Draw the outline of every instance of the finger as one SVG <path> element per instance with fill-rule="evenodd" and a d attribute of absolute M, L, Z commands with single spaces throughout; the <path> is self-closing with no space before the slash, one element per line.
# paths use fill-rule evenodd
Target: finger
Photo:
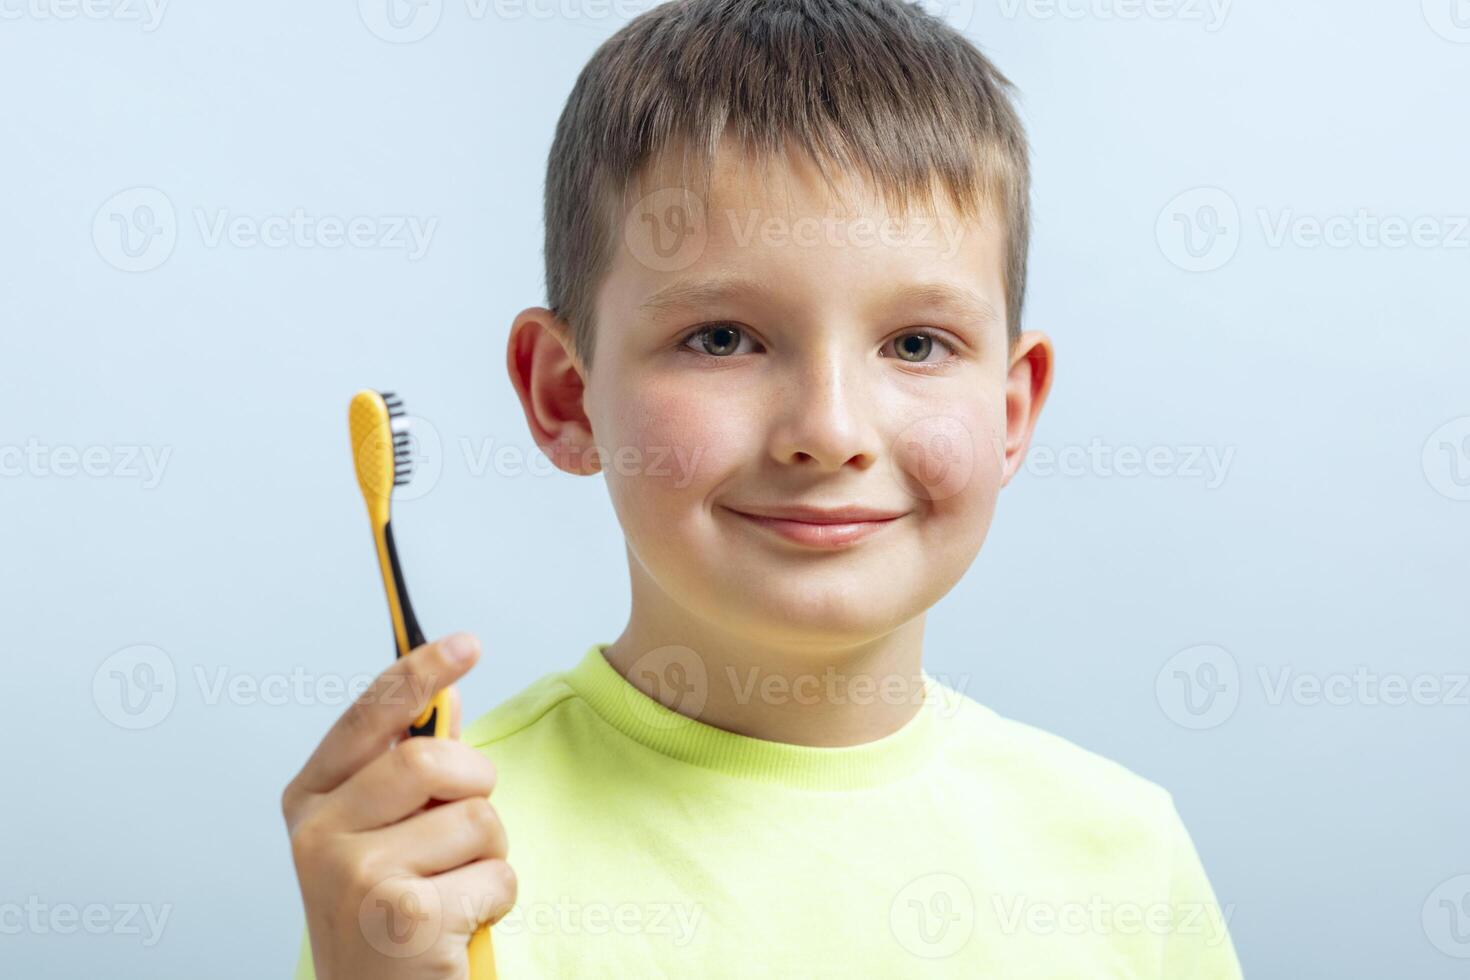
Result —
<path fill-rule="evenodd" d="M 452 720 L 450 732 L 450 737 L 456 741 L 460 738 L 461 726 L 461 700 L 457 686 L 451 686 L 448 693 L 452 704 L 451 714 Z"/>
<path fill-rule="evenodd" d="M 322 800 L 318 814 L 324 826 L 353 831 L 368 830 L 398 822 L 434 801 L 455 801 L 470 797 L 487 797 L 493 791 L 497 777 L 495 765 L 479 751 L 454 739 L 408 738 L 370 762 Z"/>
<path fill-rule="evenodd" d="M 449 685 L 469 671 L 479 656 L 479 641 L 471 634 L 457 633 L 414 649 L 381 673 L 332 726 L 296 778 L 301 789 L 314 793 L 330 792 L 384 751 L 421 715 L 436 692 Z"/>
<path fill-rule="evenodd" d="M 493 858 L 480 860 L 456 869 L 439 874 L 430 879 L 440 890 L 445 929 L 469 937 L 481 923 L 494 925 L 513 908 L 517 896 L 518 884 L 514 871 L 504 859 Z"/>
<path fill-rule="evenodd" d="M 475 860 L 506 857 L 508 846 L 505 830 L 493 806 L 484 798 L 470 797 L 427 810 L 400 822 L 368 832 L 373 835 L 373 848 L 390 857 L 396 868 L 423 877 L 450 870 Z"/>

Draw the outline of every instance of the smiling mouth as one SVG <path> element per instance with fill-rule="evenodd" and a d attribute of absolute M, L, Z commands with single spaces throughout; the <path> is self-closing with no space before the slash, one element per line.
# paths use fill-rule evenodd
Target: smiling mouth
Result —
<path fill-rule="evenodd" d="M 848 547 L 877 533 L 902 519 L 905 514 L 859 519 L 840 516 L 803 515 L 804 520 L 785 516 L 778 517 L 749 513 L 726 507 L 723 508 L 751 525 L 775 534 L 790 542 L 811 548 L 830 550 Z"/>

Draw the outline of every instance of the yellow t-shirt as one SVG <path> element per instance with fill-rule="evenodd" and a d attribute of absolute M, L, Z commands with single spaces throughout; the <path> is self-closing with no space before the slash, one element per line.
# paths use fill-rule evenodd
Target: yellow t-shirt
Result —
<path fill-rule="evenodd" d="M 926 675 L 925 702 L 905 728 L 876 741 L 852 747 L 818 748 L 757 740 L 693 721 L 641 693 L 606 662 L 598 643 L 573 668 L 544 677 L 465 728 L 461 738 L 494 760 L 500 777 L 491 799 L 504 821 L 519 885 L 517 905 L 492 931 L 499 978 L 812 977 L 1161 978 L 1179 980 L 1239 978 L 1240 968 L 1222 913 L 1185 828 L 1166 790 L 1059 737 L 998 715 Z M 315 980 L 304 935 L 296 980 Z"/>

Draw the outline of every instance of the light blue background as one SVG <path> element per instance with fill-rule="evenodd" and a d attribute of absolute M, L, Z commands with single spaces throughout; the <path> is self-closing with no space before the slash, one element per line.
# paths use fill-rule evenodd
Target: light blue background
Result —
<path fill-rule="evenodd" d="M 620 631 L 628 602 L 622 537 L 600 480 L 499 473 L 474 454 L 533 448 L 502 366 L 506 329 L 518 309 L 543 302 L 541 189 L 552 128 L 577 70 L 626 17 L 479 15 L 462 0 L 422 8 L 433 29 L 413 43 L 350 3 L 168 3 L 151 31 L 130 5 L 63 20 L 48 0 L 5 0 L 0 28 L 0 420 L 5 686 L 12 736 L 0 847 L 0 904 L 145 904 L 169 915 L 161 936 L 24 929 L 0 934 L 6 976 L 278 977 L 291 969 L 302 919 L 277 797 L 344 701 L 210 696 L 216 680 L 370 675 L 390 657 L 382 599 L 345 442 L 345 400 L 361 385 L 397 388 L 438 437 L 437 478 L 398 510 L 400 548 L 427 631 L 476 630 L 489 654 L 461 689 L 472 716 Z M 1470 233 L 1454 221 L 1470 213 L 1470 8 L 1461 0 L 1234 2 L 1219 22 L 1203 3 L 1167 2 L 1131 19 L 1103 0 L 1062 5 L 989 0 L 948 11 L 1019 86 L 1034 150 L 1036 226 L 1028 324 L 1054 336 L 1060 366 L 1036 447 L 1232 452 L 1221 481 L 1180 468 L 1160 477 L 1026 472 L 1007 491 L 980 559 L 929 617 L 927 667 L 1002 712 L 1061 734 L 1171 788 L 1214 882 L 1249 977 L 1453 977 L 1467 970 L 1470 911 L 1455 924 L 1439 899 L 1463 897 L 1470 872 L 1469 705 L 1394 704 L 1353 692 L 1340 706 L 1272 692 L 1283 670 L 1329 682 L 1357 670 L 1452 686 L 1469 669 Z M 426 255 L 391 248 L 209 245 L 195 217 L 291 215 L 437 218 Z M 108 202 L 138 186 L 166 195 L 178 241 L 156 269 L 125 272 Z M 1354 230 L 1346 248 L 1272 238 L 1278 223 L 1358 214 L 1430 222 L 1442 244 L 1383 248 Z M 157 648 L 177 683 L 156 724 L 130 731 L 108 682 L 136 644 Z M 91 447 L 103 476 L 62 476 L 16 455 L 29 444 L 56 464 Z M 1203 643 L 1225 700 L 1182 700 Z M 170 453 L 156 486 L 128 469 L 128 446 Z"/>

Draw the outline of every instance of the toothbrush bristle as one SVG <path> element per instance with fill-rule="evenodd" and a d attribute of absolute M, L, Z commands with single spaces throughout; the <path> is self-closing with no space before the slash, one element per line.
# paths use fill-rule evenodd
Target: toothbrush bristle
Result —
<path fill-rule="evenodd" d="M 389 413 L 394 455 L 394 486 L 402 486 L 409 482 L 412 475 L 411 437 L 407 429 L 406 412 L 401 398 L 391 392 L 381 392 L 383 400 Z"/>

